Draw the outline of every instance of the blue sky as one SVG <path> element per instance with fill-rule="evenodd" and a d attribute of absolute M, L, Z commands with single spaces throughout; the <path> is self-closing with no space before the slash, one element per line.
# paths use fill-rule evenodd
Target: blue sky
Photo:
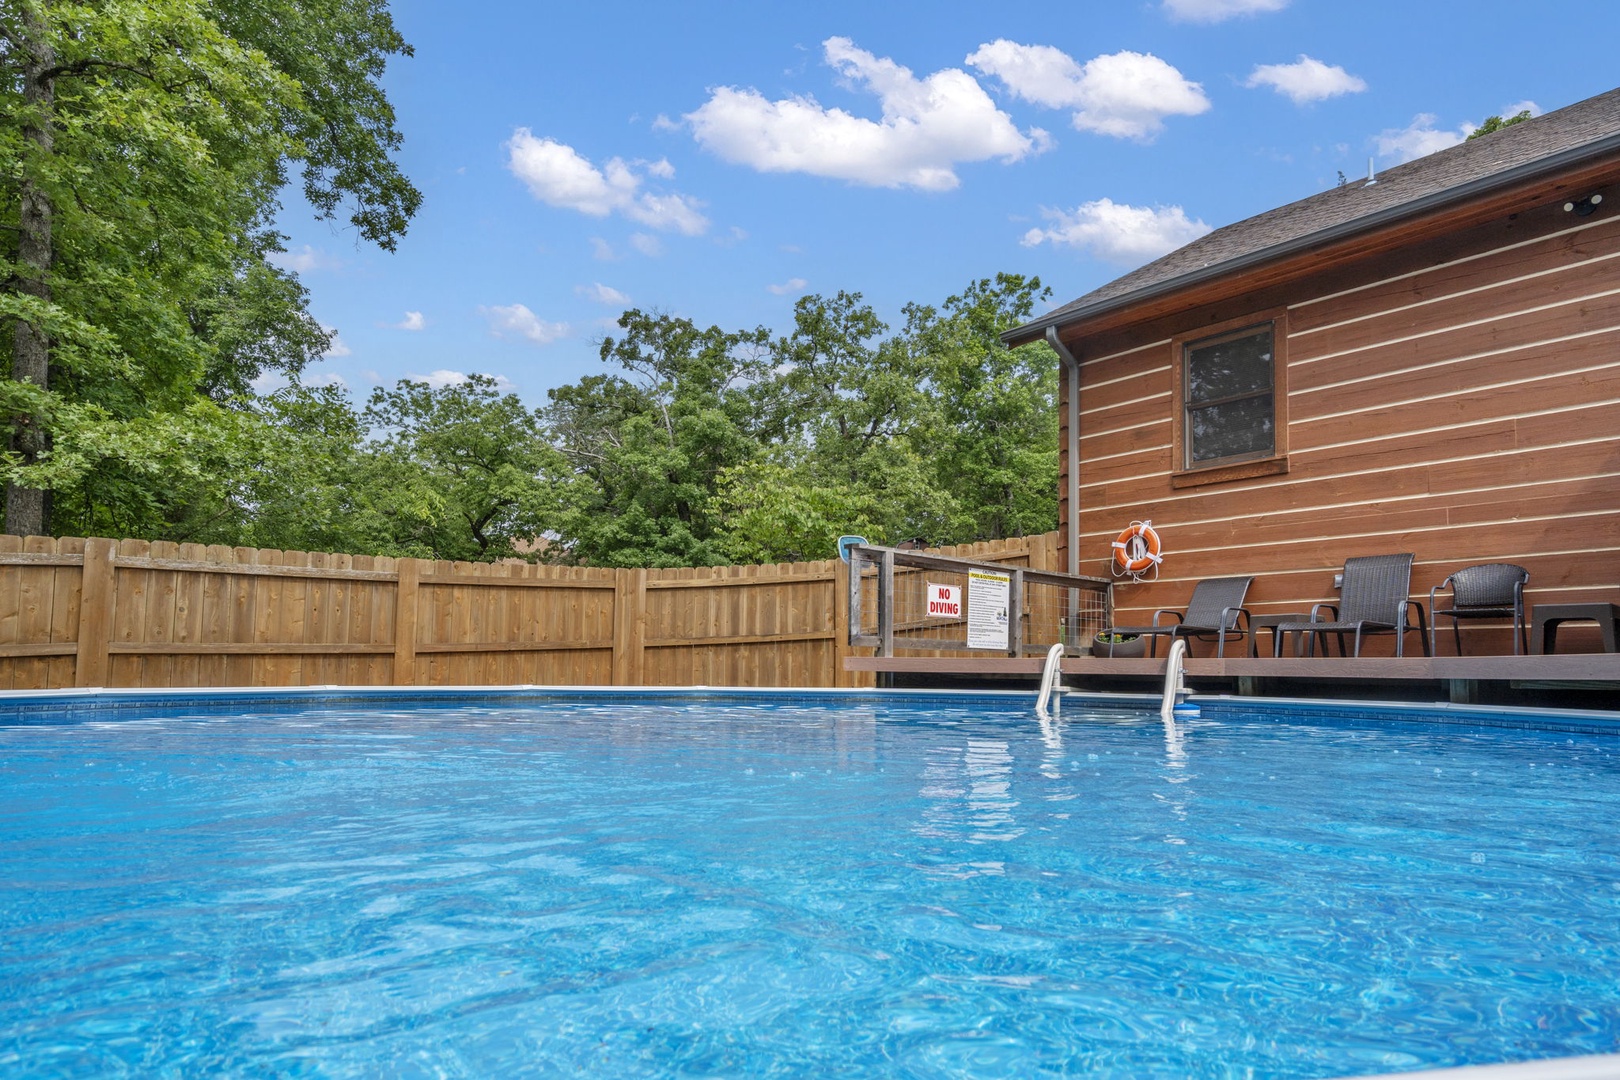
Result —
<path fill-rule="evenodd" d="M 292 266 L 312 292 L 311 311 L 340 337 L 308 382 L 342 381 L 360 398 L 403 377 L 445 382 L 476 372 L 495 376 L 536 406 L 551 388 L 603 370 L 595 345 L 627 305 L 730 328 L 789 328 L 794 300 L 807 292 L 859 291 L 893 325 L 908 300 L 936 304 L 974 279 L 1003 271 L 1039 275 L 1062 304 L 1198 234 L 1365 174 L 1448 144 L 1490 114 L 1523 107 L 1546 112 L 1619 85 L 1620 5 L 1592 4 L 1528 14 L 1524 4 L 1369 0 L 1126 0 L 1104 3 L 608 3 L 395 0 L 395 20 L 417 53 L 390 66 L 386 81 L 406 143 L 400 161 L 425 196 L 421 211 L 393 255 L 358 243 L 350 229 L 315 221 L 294 196 L 280 217 Z"/>

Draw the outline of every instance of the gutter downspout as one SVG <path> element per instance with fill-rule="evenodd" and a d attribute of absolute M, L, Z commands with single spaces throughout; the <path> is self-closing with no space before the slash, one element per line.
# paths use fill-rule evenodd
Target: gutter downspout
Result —
<path fill-rule="evenodd" d="M 1072 576 L 1079 576 L 1079 478 L 1079 413 L 1080 363 L 1061 341 L 1056 326 L 1047 326 L 1045 333 L 1046 341 L 1059 356 L 1067 381 L 1067 509 L 1067 572 Z"/>

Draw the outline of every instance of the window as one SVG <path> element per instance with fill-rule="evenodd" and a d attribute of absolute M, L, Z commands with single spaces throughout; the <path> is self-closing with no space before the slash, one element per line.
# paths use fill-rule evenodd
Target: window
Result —
<path fill-rule="evenodd" d="M 1279 458 L 1283 452 L 1278 444 L 1277 373 L 1274 324 L 1268 322 L 1183 344 L 1179 381 L 1181 389 L 1180 466 L 1184 472 Z"/>

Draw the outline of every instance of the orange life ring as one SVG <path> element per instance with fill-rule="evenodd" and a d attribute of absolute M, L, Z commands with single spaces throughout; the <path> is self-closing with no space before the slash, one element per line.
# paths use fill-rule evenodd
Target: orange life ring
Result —
<path fill-rule="evenodd" d="M 1162 561 L 1160 539 L 1150 521 L 1138 521 L 1126 528 L 1112 544 L 1114 565 L 1118 574 L 1143 574 Z"/>

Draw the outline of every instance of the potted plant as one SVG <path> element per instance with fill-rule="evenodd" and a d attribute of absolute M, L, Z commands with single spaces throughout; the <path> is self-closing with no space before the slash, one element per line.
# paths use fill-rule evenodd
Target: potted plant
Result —
<path fill-rule="evenodd" d="M 1146 639 L 1139 635 L 1102 632 L 1095 635 L 1092 646 L 1092 654 L 1099 657 L 1126 658 L 1139 658 L 1144 656 L 1145 652 Z"/>

